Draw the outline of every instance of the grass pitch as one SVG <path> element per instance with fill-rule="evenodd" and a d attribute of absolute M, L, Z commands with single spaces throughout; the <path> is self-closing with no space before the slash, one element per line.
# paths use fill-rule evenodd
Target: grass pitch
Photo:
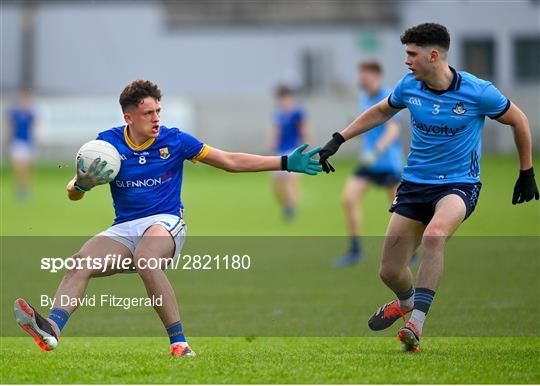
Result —
<path fill-rule="evenodd" d="M 288 236 L 347 236 L 340 196 L 345 182 L 355 167 L 355 160 L 337 160 L 336 165 L 337 172 L 330 175 L 302 176 L 302 200 L 296 221 L 289 223 L 284 221 L 271 189 L 270 173 L 232 174 L 201 164 L 185 163 L 182 196 L 189 235 Z M 62 164 L 38 168 L 34 174 L 34 185 L 30 201 L 22 203 L 15 199 L 12 177 L 7 169 L 1 169 L 2 194 L 0 206 L 2 210 L 0 235 L 43 236 L 54 236 L 93 235 L 109 227 L 114 218 L 111 198 L 108 187 L 97 187 L 81 201 L 71 202 L 66 197 L 65 185 L 74 175 L 73 167 Z M 457 235 L 476 236 L 540 236 L 540 201 L 530 202 L 525 205 L 511 205 L 514 184 L 518 175 L 519 164 L 514 156 L 486 157 L 482 161 L 482 177 L 483 185 L 475 213 L 459 229 Z M 389 203 L 385 190 L 372 188 L 366 196 L 364 206 L 364 234 L 370 236 L 383 236 L 390 217 L 388 211 Z M 540 170 L 540 165 L 536 163 L 535 168 Z"/>
<path fill-rule="evenodd" d="M 26 262 L 10 260 L 2 249 L 1 340 L 1 383 L 540 383 L 539 301 L 540 297 L 538 247 L 540 231 L 540 206 L 538 201 L 512 207 L 510 200 L 517 173 L 517 161 L 509 157 L 486 158 L 482 165 L 483 187 L 476 212 L 459 230 L 459 236 L 502 236 L 485 240 L 487 253 L 469 253 L 468 244 L 459 244 L 458 253 L 447 260 L 445 276 L 426 324 L 426 334 L 419 355 L 403 354 L 394 336 L 399 322 L 382 335 L 368 332 L 365 322 L 380 302 L 387 301 L 390 295 L 377 277 L 378 250 L 368 250 L 364 263 L 347 270 L 332 270 L 329 265 L 335 256 L 311 258 L 288 265 L 288 285 L 278 292 L 266 281 L 256 282 L 250 297 L 261 303 L 275 301 L 302 315 L 299 326 L 294 324 L 295 318 L 283 318 L 272 333 L 294 331 L 294 327 L 311 326 L 320 318 L 326 337 L 264 337 L 246 331 L 247 337 L 208 337 L 228 323 L 243 327 L 247 320 L 253 327 L 264 325 L 267 315 L 250 309 L 257 303 L 234 296 L 234 286 L 223 292 L 227 276 L 182 276 L 182 272 L 172 272 L 171 279 L 181 298 L 186 330 L 197 357 L 178 360 L 167 355 L 168 341 L 161 333 L 157 317 L 148 308 L 131 314 L 122 310 L 80 310 L 74 314 L 56 352 L 44 353 L 17 328 L 12 313 L 12 302 L 15 296 L 31 296 L 41 287 L 50 294 L 61 277 L 41 282 L 41 273 Z M 354 160 L 337 162 L 337 174 L 302 178 L 303 199 L 296 222 L 284 223 L 271 191 L 269 174 L 231 175 L 202 165 L 192 166 L 186 162 L 183 195 L 189 235 L 281 236 L 346 236 L 339 196 L 345 180 L 354 166 Z M 14 199 L 11 174 L 2 169 L 1 236 L 89 236 L 109 227 L 114 213 L 107 188 L 97 188 L 81 202 L 69 202 L 65 196 L 65 184 L 74 171 L 63 167 L 41 167 L 36 171 L 31 200 L 24 204 Z M 383 235 L 389 217 L 386 192 L 372 188 L 365 200 L 365 234 L 373 236 Z M 111 337 L 78 337 L 93 326 L 100 326 L 104 335 L 127 324 L 147 324 L 155 329 L 145 337 Z M 91 284 L 90 290 L 106 289 L 145 292 L 135 276 L 106 278 Z M 533 249 L 516 249 L 517 236 L 526 236 Z M 338 246 L 333 253 L 337 256 L 346 249 L 346 237 Z M 313 308 L 306 295 L 317 299 L 321 306 Z M 284 291 L 290 287 L 302 292 Z M 130 281 L 139 287 L 127 287 Z"/>
<path fill-rule="evenodd" d="M 86 383 L 91 384 L 122 383 L 126 384 L 139 383 L 165 384 L 200 383 L 206 384 L 251 383 L 263 384 L 282 383 L 446 383 L 538 383 L 540 379 L 538 372 L 538 353 L 540 342 L 537 338 L 485 338 L 429 338 L 418 355 L 401 352 L 394 339 L 382 338 L 259 338 L 251 341 L 241 338 L 193 338 L 192 345 L 197 348 L 198 357 L 181 359 L 169 357 L 164 350 L 167 344 L 166 339 L 146 338 L 67 338 L 62 341 L 62 349 L 52 353 L 40 352 L 31 339 L 17 338 L 5 338 L 2 345 L 3 368 L 2 383 Z"/>

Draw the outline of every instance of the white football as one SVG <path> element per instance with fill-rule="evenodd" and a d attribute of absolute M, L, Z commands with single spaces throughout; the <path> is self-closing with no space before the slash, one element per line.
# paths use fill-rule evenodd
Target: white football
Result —
<path fill-rule="evenodd" d="M 107 161 L 107 164 L 103 170 L 104 172 L 112 168 L 113 172 L 109 178 L 114 179 L 120 170 L 121 164 L 121 160 L 120 155 L 115 147 L 111 144 L 102 140 L 93 140 L 84 144 L 77 153 L 76 164 L 80 158 L 82 158 L 84 170 L 88 168 L 95 159 L 99 157 L 103 161 Z"/>

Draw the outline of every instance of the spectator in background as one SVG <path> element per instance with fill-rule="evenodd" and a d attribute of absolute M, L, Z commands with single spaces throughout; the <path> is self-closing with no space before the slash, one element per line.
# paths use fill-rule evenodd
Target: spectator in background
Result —
<path fill-rule="evenodd" d="M 371 184 L 387 189 L 388 199 L 392 202 L 401 177 L 403 155 L 399 135 L 399 112 L 392 119 L 368 132 L 364 136 L 359 156 L 359 165 L 347 181 L 343 192 L 342 199 L 350 240 L 349 251 L 336 262 L 340 266 L 347 266 L 358 262 L 362 257 L 361 241 L 360 237 L 362 230 L 362 211 L 359 205 Z M 389 96 L 391 91 L 382 85 L 382 74 L 383 70 L 381 64 L 376 61 L 368 61 L 358 64 L 358 79 L 360 91 L 359 106 L 361 113 Z"/>
<path fill-rule="evenodd" d="M 31 93 L 29 89 L 21 89 L 18 96 L 17 104 L 9 110 L 9 128 L 8 133 L 9 137 L 7 142 L 10 148 L 10 155 L 16 181 L 17 191 L 17 198 L 22 201 L 28 200 L 29 195 L 29 191 L 31 175 L 31 166 L 33 155 L 33 147 L 35 116 L 31 103 Z"/>
<path fill-rule="evenodd" d="M 296 148 L 307 140 L 307 136 L 306 115 L 304 109 L 299 106 L 295 100 L 292 89 L 283 85 L 277 87 L 275 96 L 277 105 L 274 117 L 274 128 L 272 136 L 272 152 L 277 155 L 288 155 Z M 273 173 L 273 186 L 277 199 L 282 207 L 285 219 L 290 220 L 294 218 L 299 200 L 299 176 L 295 174 L 284 171 L 278 171 Z"/>

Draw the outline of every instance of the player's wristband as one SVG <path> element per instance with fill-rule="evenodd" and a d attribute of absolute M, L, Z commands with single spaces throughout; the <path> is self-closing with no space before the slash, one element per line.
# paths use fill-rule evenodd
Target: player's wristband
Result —
<path fill-rule="evenodd" d="M 285 170 L 288 171 L 288 157 L 287 155 L 283 155 L 282 157 L 281 155 L 281 170 Z"/>
<path fill-rule="evenodd" d="M 334 139 L 338 144 L 339 145 L 343 144 L 346 140 L 344 138 L 339 132 L 335 132 L 332 136 Z"/>
<path fill-rule="evenodd" d="M 532 176 L 533 177 L 535 176 L 533 167 L 529 168 L 531 169 L 524 170 L 520 170 L 520 177 L 528 177 Z"/>
<path fill-rule="evenodd" d="M 73 186 L 75 187 L 73 188 L 84 193 L 88 192 L 91 189 L 87 189 L 81 186 L 76 182 L 75 182 Z"/>

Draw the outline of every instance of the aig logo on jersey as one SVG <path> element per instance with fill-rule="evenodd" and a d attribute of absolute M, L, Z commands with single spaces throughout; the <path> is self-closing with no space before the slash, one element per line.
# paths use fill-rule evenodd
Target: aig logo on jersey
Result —
<path fill-rule="evenodd" d="M 163 148 L 159 149 L 160 158 L 165 160 L 169 158 L 171 154 L 169 152 L 168 147 Z"/>
<path fill-rule="evenodd" d="M 464 106 L 463 102 L 459 102 L 458 101 L 452 110 L 455 114 L 459 115 L 463 115 L 467 111 Z"/>

